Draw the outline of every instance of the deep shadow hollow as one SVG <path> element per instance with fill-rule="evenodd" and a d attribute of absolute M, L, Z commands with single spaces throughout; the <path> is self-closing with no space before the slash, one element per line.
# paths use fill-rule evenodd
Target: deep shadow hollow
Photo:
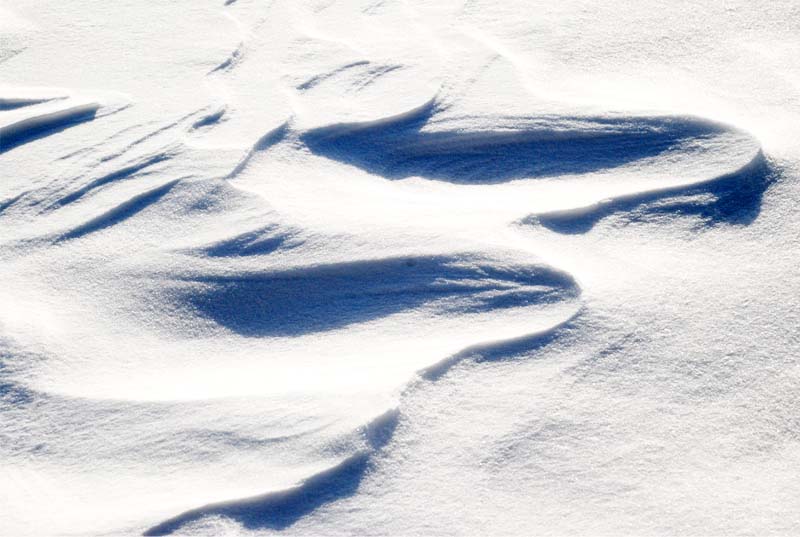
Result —
<path fill-rule="evenodd" d="M 526 264 L 505 264 L 475 257 L 430 256 L 409 258 L 390 258 L 304 267 L 286 270 L 230 276 L 206 276 L 176 282 L 173 300 L 180 305 L 240 335 L 251 337 L 286 337 L 331 330 L 422 307 L 430 308 L 430 313 L 445 315 L 471 313 L 557 302 L 578 295 L 577 286 L 569 275 L 545 266 Z"/>
<path fill-rule="evenodd" d="M 414 176 L 460 184 L 495 184 L 520 179 L 531 179 L 570 174 L 580 174 L 618 167 L 634 161 L 657 156 L 677 149 L 687 142 L 713 137 L 730 130 L 725 126 L 697 118 L 678 116 L 600 117 L 541 116 L 513 118 L 508 124 L 481 130 L 466 130 L 456 125 L 448 129 L 445 121 L 434 131 L 424 128 L 433 122 L 438 107 L 432 102 L 427 105 L 401 116 L 373 122 L 333 125 L 308 131 L 299 138 L 313 153 L 361 168 L 372 174 L 395 180 Z"/>

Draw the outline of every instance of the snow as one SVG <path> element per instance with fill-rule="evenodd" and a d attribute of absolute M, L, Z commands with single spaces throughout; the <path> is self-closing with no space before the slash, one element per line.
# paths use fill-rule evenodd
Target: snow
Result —
<path fill-rule="evenodd" d="M 796 472 L 800 451 L 795 403 L 798 388 L 800 140 L 799 10 L 794 2 L 592 2 L 357 0 L 177 0 L 165 3 L 19 0 L 0 9 L 0 535 L 234 534 L 346 535 L 793 534 L 800 526 Z"/>

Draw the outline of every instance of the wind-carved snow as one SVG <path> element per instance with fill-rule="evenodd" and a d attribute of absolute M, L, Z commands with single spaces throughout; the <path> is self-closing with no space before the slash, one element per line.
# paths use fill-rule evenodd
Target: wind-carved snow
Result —
<path fill-rule="evenodd" d="M 100 105 L 94 102 L 82 102 L 60 101 L 56 105 L 44 104 L 50 102 L 21 98 L 3 99 L 3 108 L 12 110 L 4 113 L 4 121 L 0 128 L 0 137 L 3 143 L 3 151 L 8 151 L 38 135 L 45 134 L 68 127 L 76 123 L 93 119 Z M 14 110 L 26 106 L 24 110 Z"/>
<path fill-rule="evenodd" d="M 82 84 L 99 88 L 93 101 L 70 91 L 17 89 L 0 95 L 0 158 L 13 175 L 0 189 L 0 252 L 4 285 L 0 289 L 0 456 L 10 476 L 1 487 L 3 530 L 14 534 L 174 533 L 216 516 L 231 520 L 242 530 L 286 529 L 325 505 L 355 493 L 377 454 L 388 448 L 402 413 L 400 402 L 441 379 L 457 364 L 537 351 L 583 325 L 590 312 L 578 277 L 537 251 L 525 234 L 584 235 L 612 215 L 616 224 L 686 218 L 699 228 L 753 222 L 776 171 L 754 136 L 739 128 L 696 116 L 608 111 L 547 100 L 527 86 L 518 61 L 503 48 L 471 31 L 412 39 L 407 32 L 419 23 L 415 14 L 388 3 L 359 8 L 346 2 L 317 10 L 280 1 L 268 6 L 232 0 L 208 10 L 186 0 L 175 7 L 129 7 L 113 18 L 115 35 L 129 35 L 141 72 L 125 70 L 93 46 L 98 74 Z M 56 35 L 26 65 L 26 51 L 1 66 L 12 80 L 34 68 L 39 73 L 62 41 L 80 51 L 98 38 L 90 28 L 107 22 L 107 9 L 86 12 L 91 23 L 72 36 Z M 340 35 L 336 29 L 355 12 L 396 21 L 385 31 Z M 516 108 L 483 101 L 485 87 L 504 85 Z M 147 22 L 184 9 L 177 27 Z M 200 31 L 211 35 L 198 50 L 190 46 Z M 457 67 L 445 69 L 447 55 L 464 58 Z M 177 100 L 158 93 L 162 78 Z M 62 6 L 43 18 L 63 16 L 70 8 Z"/>

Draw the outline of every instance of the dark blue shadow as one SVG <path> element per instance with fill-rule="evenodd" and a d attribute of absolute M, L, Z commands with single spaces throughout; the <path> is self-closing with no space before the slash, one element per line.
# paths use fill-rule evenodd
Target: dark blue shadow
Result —
<path fill-rule="evenodd" d="M 13 132 L 0 136 L 0 153 L 7 152 L 20 146 L 34 141 L 63 131 L 78 124 L 94 119 L 96 115 L 97 110 L 88 110 L 80 114 L 70 116 L 69 119 L 45 121 L 29 128 L 19 129 Z"/>
<path fill-rule="evenodd" d="M 466 360 L 471 360 L 478 362 L 502 361 L 514 356 L 527 355 L 546 347 L 556 341 L 568 338 L 579 322 L 581 309 L 576 314 L 560 324 L 542 332 L 522 336 L 492 343 L 476 345 L 465 349 L 447 358 L 420 371 L 421 377 L 427 380 L 436 381 L 449 372 L 453 367 Z"/>
<path fill-rule="evenodd" d="M 62 206 L 76 201 L 92 190 L 113 182 L 125 179 L 138 174 L 143 176 L 147 174 L 146 169 L 169 159 L 169 155 L 165 153 L 159 153 L 136 163 L 122 168 L 93 180 L 82 187 L 66 195 L 52 205 L 51 208 Z"/>
<path fill-rule="evenodd" d="M 176 299 L 200 314 L 241 335 L 254 337 L 267 336 L 294 336 L 333 329 L 428 305 L 443 314 L 455 312 L 476 312 L 558 301 L 577 294 L 577 287 L 572 277 L 552 269 L 533 265 L 504 266 L 477 259 L 437 256 L 414 258 L 394 258 L 323 265 L 235 277 L 209 277 L 192 280 L 200 284 L 179 290 Z"/>
<path fill-rule="evenodd" d="M 401 179 L 412 176 L 461 184 L 487 184 L 507 182 L 516 179 L 585 173 L 620 166 L 633 161 L 661 154 L 688 140 L 714 136 L 726 130 L 723 126 L 691 117 L 576 117 L 550 116 L 514 118 L 513 128 L 479 131 L 454 130 L 434 132 L 421 130 L 431 122 L 437 110 L 434 102 L 418 110 L 394 120 L 387 120 L 373 124 L 342 124 L 312 130 L 302 135 L 301 139 L 312 152 L 328 158 L 350 164 L 389 179 Z"/>
<path fill-rule="evenodd" d="M 399 422 L 399 412 L 394 408 L 371 421 L 361 432 L 370 450 L 356 453 L 334 467 L 314 475 L 295 487 L 254 497 L 208 505 L 182 513 L 147 530 L 144 535 L 167 535 L 179 530 L 182 526 L 208 516 L 221 516 L 233 519 L 248 529 L 285 529 L 324 504 L 349 496 L 355 493 L 368 470 L 370 455 L 385 446 L 390 440 Z"/>
<path fill-rule="evenodd" d="M 303 243 L 297 231 L 292 229 L 285 229 L 275 223 L 213 244 L 203 249 L 201 253 L 213 257 L 231 257 L 265 255 L 280 249 L 294 248 Z"/>
<path fill-rule="evenodd" d="M 602 203 L 588 210 L 570 211 L 534 216 L 524 220 L 529 224 L 538 224 L 552 231 L 564 234 L 580 234 L 588 232 L 601 220 L 613 214 L 624 214 L 626 222 L 646 221 L 659 216 L 695 216 L 704 228 L 720 224 L 750 225 L 759 215 L 764 194 L 769 187 L 778 180 L 779 173 L 760 152 L 747 167 L 735 173 L 725 175 L 701 185 L 681 187 L 634 195 Z"/>
<path fill-rule="evenodd" d="M 175 180 L 135 196 L 104 213 L 87 221 L 58 237 L 58 242 L 76 239 L 112 226 L 128 219 L 154 204 L 169 192 L 180 180 Z"/>
<path fill-rule="evenodd" d="M 296 487 L 251 498 L 209 505 L 188 511 L 155 526 L 144 532 L 144 536 L 168 535 L 178 530 L 184 525 L 208 516 L 221 516 L 233 519 L 246 528 L 251 529 L 267 529 L 280 530 L 289 527 L 302 517 L 327 503 L 352 494 L 356 491 L 369 466 L 369 457 L 367 453 L 358 453 L 333 468 L 315 475 Z"/>

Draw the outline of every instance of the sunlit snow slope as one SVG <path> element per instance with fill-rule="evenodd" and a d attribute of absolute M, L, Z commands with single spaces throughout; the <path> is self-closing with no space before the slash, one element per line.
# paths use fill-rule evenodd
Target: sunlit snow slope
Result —
<path fill-rule="evenodd" d="M 0 8 L 0 535 L 237 534 L 281 532 L 295 534 L 790 534 L 800 532 L 800 427 L 796 414 L 798 337 L 800 158 L 800 11 L 794 2 L 604 2 L 177 0 L 168 2 L 18 0 Z"/>

